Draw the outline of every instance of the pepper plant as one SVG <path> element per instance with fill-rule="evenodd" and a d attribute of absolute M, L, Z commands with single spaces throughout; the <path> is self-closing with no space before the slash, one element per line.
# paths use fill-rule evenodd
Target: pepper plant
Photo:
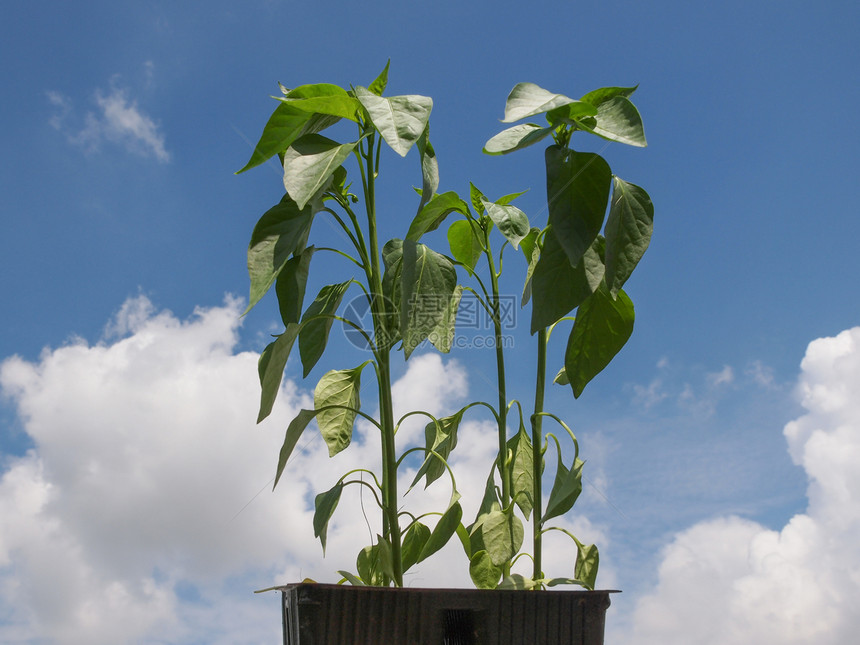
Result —
<path fill-rule="evenodd" d="M 422 183 L 417 211 L 425 216 L 442 203 L 435 196 L 439 181 L 435 153 L 428 137 L 432 99 L 416 95 L 383 97 L 388 77 L 388 65 L 370 85 L 345 88 L 330 84 L 304 85 L 290 90 L 285 87 L 251 157 L 241 173 L 277 155 L 283 164 L 286 195 L 260 218 L 252 234 L 248 252 L 248 267 L 251 280 L 249 310 L 274 286 L 284 329 L 262 352 L 258 365 L 262 392 L 258 423 L 271 412 L 288 358 L 296 342 L 306 378 L 325 351 L 333 321 L 337 320 L 364 340 L 371 357 L 358 365 L 325 372 L 314 389 L 314 409 L 302 410 L 288 426 L 278 460 L 275 481 L 276 487 L 291 455 L 305 429 L 315 419 L 331 457 L 348 448 L 357 416 L 367 420 L 381 436 L 381 473 L 361 468 L 344 473 L 330 489 L 315 496 L 314 531 L 325 551 L 328 525 L 346 486 L 360 486 L 370 491 L 382 514 L 376 542 L 358 553 L 355 573 L 342 571 L 343 578 L 355 584 L 402 585 L 404 571 L 438 551 L 454 534 L 463 514 L 453 474 L 451 503 L 439 512 L 431 530 L 424 515 L 417 517 L 402 509 L 396 473 L 410 453 L 424 450 L 416 446 L 397 454 L 396 431 L 406 417 L 422 414 L 435 421 L 427 412 L 412 411 L 400 419 L 394 419 L 391 385 L 391 355 L 398 343 L 406 358 L 428 337 L 441 351 L 449 351 L 461 292 L 452 260 L 413 240 L 391 239 L 383 245 L 379 239 L 376 187 L 385 143 L 402 157 L 415 147 L 420 157 Z M 347 268 L 343 281 L 324 286 L 306 308 L 303 303 L 312 259 L 326 253 L 342 259 Z M 345 249 L 308 245 L 312 224 L 317 217 L 330 218 L 350 242 Z M 372 317 L 370 329 L 338 312 L 345 295 L 350 288 L 358 289 Z M 370 365 L 377 384 L 379 413 L 377 419 L 362 410 L 359 394 L 363 374 Z M 342 120 L 353 122 L 357 130 L 355 139 L 342 144 L 319 133 Z M 359 195 L 352 193 L 345 164 L 351 161 L 360 181 Z"/>

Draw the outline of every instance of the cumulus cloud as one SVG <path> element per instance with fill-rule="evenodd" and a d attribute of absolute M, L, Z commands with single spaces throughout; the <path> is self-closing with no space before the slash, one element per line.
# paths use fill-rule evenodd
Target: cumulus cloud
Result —
<path fill-rule="evenodd" d="M 64 134 L 69 142 L 90 151 L 98 150 L 105 141 L 121 146 L 132 153 L 154 157 L 163 164 L 170 160 L 170 154 L 166 147 L 165 138 L 158 123 L 141 109 L 125 88 L 119 86 L 116 76 L 111 82 L 109 90 L 97 89 L 92 96 L 97 110 L 87 111 L 81 122 L 74 119 L 74 107 L 71 99 L 58 91 L 50 90 L 45 94 L 55 111 L 49 120 L 50 125 Z M 146 76 L 150 85 L 152 77 L 151 63 L 146 66 Z"/>
<path fill-rule="evenodd" d="M 222 306 L 198 310 L 185 322 L 155 307 L 143 296 L 126 301 L 106 328 L 103 340 L 92 345 L 80 340 L 46 352 L 35 362 L 12 356 L 0 363 L 0 392 L 12 405 L 35 447 L 23 456 L 0 455 L 0 642 L 104 643 L 163 642 L 251 643 L 276 641 L 280 630 L 276 596 L 252 596 L 251 590 L 309 577 L 330 582 L 338 569 L 354 569 L 355 554 L 379 531 L 379 514 L 358 485 L 345 492 L 329 531 L 328 557 L 324 559 L 312 529 L 313 495 L 329 488 L 349 468 L 378 462 L 378 433 L 369 425 L 359 425 L 351 449 L 330 460 L 318 432 L 308 429 L 275 493 L 270 486 L 284 430 L 299 408 L 312 406 L 309 393 L 286 380 L 271 417 L 258 427 L 254 424 L 259 395 L 256 353 L 236 351 L 241 303 L 228 298 Z M 438 416 L 453 413 L 468 391 L 465 373 L 455 362 L 430 354 L 413 358 L 393 388 L 397 410 L 420 408 Z M 492 455 L 492 428 L 477 418 L 461 427 L 459 455 L 453 464 L 460 485 L 482 487 Z M 412 511 L 444 510 L 450 498 L 450 484 L 440 479 L 425 492 L 418 486 L 403 502 Z M 410 578 L 410 584 L 469 585 L 465 563 L 454 581 L 445 566 L 417 569 Z M 400 481 L 404 493 L 415 470 L 404 469 Z M 420 440 L 421 422 L 403 433 Z M 457 544 L 447 557 L 462 558 Z"/>
<path fill-rule="evenodd" d="M 855 601 L 860 595 L 860 555 L 855 537 L 860 533 L 860 402 L 855 395 L 860 389 L 860 327 L 811 342 L 803 359 L 797 393 L 806 414 L 786 425 L 784 432 L 792 459 L 806 470 L 809 479 L 807 512 L 795 516 L 778 531 L 738 517 L 716 518 L 697 524 L 677 535 L 664 552 L 655 589 L 638 601 L 630 634 L 624 636 L 624 642 L 644 645 L 657 642 L 666 644 L 773 645 L 816 643 L 822 645 L 850 642 L 860 627 L 860 612 Z"/>

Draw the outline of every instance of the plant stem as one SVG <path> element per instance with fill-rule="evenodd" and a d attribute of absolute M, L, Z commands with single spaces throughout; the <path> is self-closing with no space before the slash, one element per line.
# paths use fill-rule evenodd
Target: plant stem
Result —
<path fill-rule="evenodd" d="M 545 386 L 547 343 L 547 331 L 545 327 L 538 331 L 537 366 L 534 412 L 531 420 L 532 426 L 533 472 L 533 552 L 534 573 L 532 578 L 536 580 L 543 578 L 542 565 L 542 525 L 541 521 L 542 513 L 542 447 L 543 441 L 542 426 Z"/>
<path fill-rule="evenodd" d="M 492 297 L 491 304 L 494 324 L 498 387 L 498 439 L 499 445 L 498 464 L 501 482 L 501 505 L 503 509 L 509 506 L 511 497 L 510 486 L 509 465 L 507 461 L 507 431 L 506 427 L 507 407 L 505 368 L 503 346 L 498 278 L 488 237 L 485 241 L 485 253 L 489 266 L 491 281 Z M 510 574 L 510 563 L 505 563 L 502 567 L 503 578 Z"/>
<path fill-rule="evenodd" d="M 375 137 L 372 133 L 368 138 L 366 162 L 367 170 L 365 197 L 368 222 L 368 235 L 370 262 L 370 271 L 368 277 L 371 295 L 371 302 L 378 367 L 379 400 L 381 421 L 383 522 L 383 532 L 391 548 L 393 580 L 395 586 L 402 586 L 402 570 L 401 535 L 397 511 L 398 502 L 396 467 L 395 427 L 391 391 L 390 362 L 390 346 L 386 337 L 386 304 L 383 295 L 375 207 L 375 179 L 378 169 L 374 166 L 373 150 Z"/>

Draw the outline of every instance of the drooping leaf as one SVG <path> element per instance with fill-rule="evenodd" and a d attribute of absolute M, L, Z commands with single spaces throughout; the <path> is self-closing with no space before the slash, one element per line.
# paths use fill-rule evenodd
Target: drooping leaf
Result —
<path fill-rule="evenodd" d="M 412 222 L 407 233 L 406 240 L 417 242 L 426 233 L 437 229 L 448 215 L 453 212 L 458 212 L 464 214 L 468 213 L 468 205 L 453 191 L 434 195 L 426 204 L 416 216 Z"/>
<path fill-rule="evenodd" d="M 553 485 L 541 524 L 554 517 L 564 515 L 572 508 L 581 492 L 582 488 L 581 482 L 583 462 L 576 456 L 570 469 L 563 462 L 561 451 L 558 440 L 552 437 L 555 441 L 558 457 L 556 473 Z"/>
<path fill-rule="evenodd" d="M 305 134 L 319 132 L 338 121 L 339 117 L 334 117 L 309 113 L 290 104 L 281 102 L 272 113 L 248 162 L 237 174 L 244 172 L 263 163 L 275 155 L 284 153 L 289 146 L 299 137 Z"/>
<path fill-rule="evenodd" d="M 631 336 L 634 324 L 634 308 L 632 302 L 623 290 L 619 290 L 617 297 L 613 298 L 606 288 L 602 286 L 580 305 L 574 325 L 569 338 L 565 355 L 565 367 L 575 398 L 579 397 L 587 383 L 606 367 Z"/>
<path fill-rule="evenodd" d="M 368 90 L 378 96 L 382 96 L 385 89 L 387 87 L 390 63 L 390 58 L 381 73 L 377 77 L 368 87 Z"/>
<path fill-rule="evenodd" d="M 484 494 L 474 522 L 465 529 L 468 536 L 468 547 L 467 554 L 469 558 L 473 557 L 478 552 L 486 549 L 482 531 L 483 523 L 492 513 L 501 509 L 494 480 L 496 465 L 494 464 L 487 479 Z M 464 547 L 467 543 L 464 539 Z"/>
<path fill-rule="evenodd" d="M 330 458 L 347 447 L 351 440 L 354 422 L 357 412 L 360 408 L 360 376 L 364 364 L 352 369 L 327 372 L 319 381 L 314 392 L 314 403 L 317 414 L 317 422 L 321 433 L 327 445 Z"/>
<path fill-rule="evenodd" d="M 574 571 L 574 576 L 587 590 L 594 590 L 599 566 L 599 553 L 596 545 L 584 545 L 577 542 L 578 553 Z"/>
<path fill-rule="evenodd" d="M 595 240 L 602 227 L 608 201 L 612 175 L 608 164 L 597 154 L 576 152 L 555 145 L 547 148 L 545 155 L 547 183 L 548 221 L 572 266 L 578 265 L 583 255 Z"/>
<path fill-rule="evenodd" d="M 298 323 L 301 317 L 305 292 L 308 276 L 310 260 L 315 250 L 314 247 L 309 247 L 292 257 L 278 274 L 275 287 L 279 305 L 280 314 L 285 326 L 291 323 Z"/>
<path fill-rule="evenodd" d="M 394 574 L 392 553 L 390 543 L 381 535 L 377 534 L 377 549 L 378 565 L 389 580 L 395 578 Z"/>
<path fill-rule="evenodd" d="M 261 354 L 258 363 L 258 371 L 261 384 L 261 399 L 257 422 L 258 424 L 270 414 L 279 390 L 285 366 L 299 330 L 299 324 L 289 324 L 283 333 L 267 346 Z"/>
<path fill-rule="evenodd" d="M 400 338 L 401 297 L 403 241 L 399 239 L 392 239 L 385 244 L 382 250 L 382 257 L 385 269 L 384 269 L 382 282 L 383 292 L 382 296 L 385 300 L 386 308 L 386 316 L 382 322 L 383 326 L 382 332 L 386 335 L 386 339 L 377 339 L 377 345 L 384 346 L 393 346 Z M 379 343 L 383 340 L 388 342 Z"/>
<path fill-rule="evenodd" d="M 518 124 L 500 132 L 487 141 L 484 146 L 483 152 L 490 155 L 501 155 L 525 148 L 541 141 L 553 132 L 554 127 L 543 127 L 533 124 Z"/>
<path fill-rule="evenodd" d="M 308 307 L 302 318 L 302 328 L 299 334 L 299 347 L 303 368 L 303 377 L 307 377 L 325 350 L 335 314 L 351 281 L 324 286 L 315 299 Z"/>
<path fill-rule="evenodd" d="M 537 228 L 532 228 L 527 236 L 521 242 L 520 247 L 527 261 L 527 269 L 521 301 L 521 307 L 525 307 L 531 298 L 532 292 L 532 283 L 534 271 L 540 258 L 541 250 L 539 246 L 538 241 L 541 231 Z"/>
<path fill-rule="evenodd" d="M 598 236 L 583 256 L 576 267 L 571 266 L 567 255 L 562 248 L 555 235 L 554 230 L 550 229 L 544 237 L 544 244 L 531 279 L 531 292 L 533 296 L 531 327 L 532 334 L 554 323 L 585 301 L 600 285 L 604 274 L 604 266 L 601 256 L 603 240 Z"/>
<path fill-rule="evenodd" d="M 422 477 L 426 477 L 425 488 L 445 473 L 445 466 L 438 457 L 428 451 L 432 450 L 446 460 L 457 443 L 457 431 L 465 410 L 461 409 L 453 415 L 439 419 L 435 422 L 432 421 L 425 426 L 425 448 L 427 452 L 424 462 L 416 474 L 412 483 L 413 487 Z"/>
<path fill-rule="evenodd" d="M 338 573 L 348 582 L 353 586 L 367 586 L 365 582 L 359 577 L 347 571 L 343 570 L 338 570 Z"/>
<path fill-rule="evenodd" d="M 481 529 L 484 545 L 494 565 L 500 566 L 509 561 L 516 555 L 522 545 L 524 534 L 524 530 L 521 522 L 512 512 L 496 511 L 491 511 L 482 522 Z"/>
<path fill-rule="evenodd" d="M 520 424 L 519 432 L 507 441 L 507 447 L 512 456 L 512 462 L 508 472 L 510 476 L 510 488 L 512 498 L 522 512 L 525 518 L 529 519 L 533 507 L 534 495 L 534 459 L 531 440 L 524 426 Z"/>
<path fill-rule="evenodd" d="M 507 99 L 505 110 L 505 117 L 501 122 L 508 123 L 546 112 L 563 105 L 577 105 L 583 117 L 594 113 L 594 107 L 589 104 L 581 102 L 559 94 L 552 93 L 532 83 L 519 83 L 512 90 Z"/>
<path fill-rule="evenodd" d="M 475 268 L 483 253 L 482 245 L 476 230 L 477 225 L 469 220 L 457 220 L 450 225 L 447 236 L 452 256 L 465 267 L 469 274 L 473 274 Z"/>
<path fill-rule="evenodd" d="M 272 285 L 292 255 L 306 238 L 311 226 L 315 210 L 312 204 L 301 208 L 286 194 L 279 203 L 264 213 L 254 228 L 248 250 L 248 269 L 251 282 L 248 307 L 245 313 L 255 306 Z"/>
<path fill-rule="evenodd" d="M 422 550 L 429 539 L 431 534 L 430 529 L 420 522 L 415 521 L 406 531 L 403 538 L 401 556 L 403 573 L 415 564 L 419 562 L 419 558 Z"/>
<path fill-rule="evenodd" d="M 439 185 L 439 171 L 435 151 L 429 140 L 429 123 L 424 132 L 417 142 L 417 146 L 420 156 L 422 175 L 422 182 L 421 197 L 417 213 L 420 213 L 429 200 L 434 197 Z"/>
<path fill-rule="evenodd" d="M 401 299 L 400 304 L 401 310 L 400 329 L 405 357 L 408 358 L 412 351 L 432 333 L 440 327 L 450 323 L 451 301 L 456 291 L 456 271 L 450 260 L 422 244 L 407 240 L 402 245 Z"/>
<path fill-rule="evenodd" d="M 587 120 L 578 121 L 578 126 L 605 139 L 618 142 L 637 147 L 646 147 L 647 143 L 640 114 L 634 104 L 628 99 L 620 94 L 601 102 L 597 107 L 597 115 L 594 119 L 594 124 Z"/>
<path fill-rule="evenodd" d="M 314 535 L 320 539 L 321 544 L 324 554 L 326 546 L 328 524 L 337 506 L 340 499 L 343 487 L 343 483 L 339 481 L 329 490 L 315 496 L 315 511 L 313 519 Z"/>
<path fill-rule="evenodd" d="M 409 150 L 418 140 L 426 129 L 433 103 L 431 98 L 417 95 L 409 95 L 390 97 L 380 97 L 364 87 L 356 87 L 355 92 L 356 97 L 367 111 L 374 125 L 391 148 L 401 156 L 405 156 Z"/>
<path fill-rule="evenodd" d="M 469 573 L 473 582 L 478 589 L 495 589 L 497 586 L 502 575 L 502 569 L 494 564 L 486 550 L 480 550 L 470 560 Z"/>
<path fill-rule="evenodd" d="M 277 487 L 278 482 L 299 439 L 309 423 L 317 414 L 317 410 L 312 410 L 302 409 L 298 414 L 290 423 L 287 429 L 284 442 L 280 450 L 278 464 L 274 481 L 273 490 Z"/>
<path fill-rule="evenodd" d="M 443 548 L 454 534 L 462 519 L 462 509 L 458 501 L 459 495 L 455 493 L 451 503 L 448 508 L 439 519 L 430 536 L 422 549 L 418 561 L 422 561 Z"/>
<path fill-rule="evenodd" d="M 380 561 L 379 554 L 380 549 L 378 542 L 377 544 L 363 548 L 357 556 L 356 565 L 357 570 L 361 579 L 371 586 L 382 586 L 384 579 L 384 568 Z"/>
<path fill-rule="evenodd" d="M 613 177 L 613 191 L 610 209 L 605 228 L 606 238 L 606 283 L 614 297 L 629 277 L 647 249 L 652 235 L 654 210 L 651 200 L 646 191 L 617 177 Z"/>
<path fill-rule="evenodd" d="M 437 324 L 430 333 L 428 338 L 437 350 L 443 353 L 448 353 L 452 349 L 455 332 L 456 321 L 460 302 L 462 297 L 463 289 L 462 285 L 456 285 Z"/>
<path fill-rule="evenodd" d="M 296 140 L 284 154 L 284 185 L 288 193 L 295 200 L 301 209 L 325 188 L 335 171 L 349 156 L 357 143 L 340 144 L 319 134 L 306 134 Z"/>
<path fill-rule="evenodd" d="M 527 216 L 519 209 L 511 205 L 501 205 L 496 203 L 492 203 L 485 199 L 482 202 L 487 214 L 499 230 L 507 239 L 516 250 L 520 242 L 530 233 L 530 225 Z"/>

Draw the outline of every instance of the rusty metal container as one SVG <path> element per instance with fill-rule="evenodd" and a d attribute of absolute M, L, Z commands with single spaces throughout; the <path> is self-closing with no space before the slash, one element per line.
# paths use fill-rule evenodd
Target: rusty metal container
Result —
<path fill-rule="evenodd" d="M 605 618 L 612 591 L 526 591 L 390 588 L 303 583 L 275 588 L 282 594 L 284 645 L 603 645 Z"/>

